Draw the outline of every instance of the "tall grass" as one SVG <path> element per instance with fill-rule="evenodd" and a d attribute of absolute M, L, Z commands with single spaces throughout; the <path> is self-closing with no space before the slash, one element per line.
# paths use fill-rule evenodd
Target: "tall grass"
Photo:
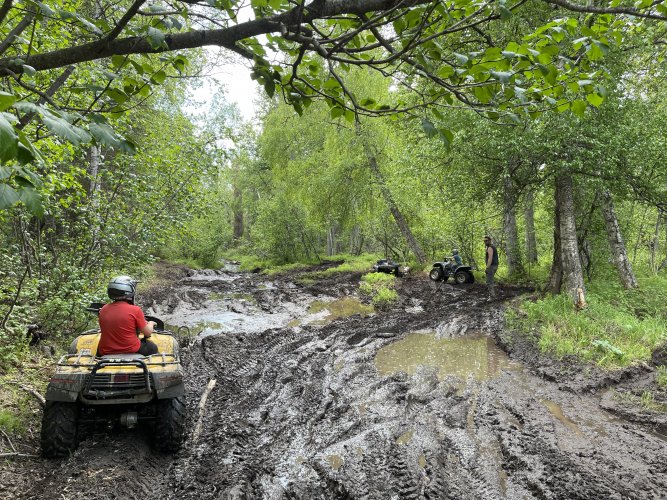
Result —
<path fill-rule="evenodd" d="M 587 309 L 576 312 L 569 298 L 563 295 L 546 297 L 533 302 L 525 301 L 516 308 L 509 310 L 507 314 L 508 325 L 520 331 L 537 335 L 540 349 L 558 356 L 575 355 L 607 367 L 622 367 L 636 362 L 649 360 L 653 350 L 667 340 L 667 276 L 653 276 L 639 279 L 640 286 L 633 290 L 624 290 L 613 275 L 599 277 L 587 286 Z"/>

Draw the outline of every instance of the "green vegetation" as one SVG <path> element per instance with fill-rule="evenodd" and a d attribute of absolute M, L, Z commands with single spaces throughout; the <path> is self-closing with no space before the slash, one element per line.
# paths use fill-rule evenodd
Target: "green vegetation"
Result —
<path fill-rule="evenodd" d="M 663 389 L 667 389 L 667 367 L 663 366 L 659 366 L 658 365 L 657 370 L 656 382 L 659 387 Z"/>
<path fill-rule="evenodd" d="M 395 278 L 393 275 L 384 273 L 368 273 L 362 277 L 359 287 L 360 292 L 371 297 L 372 304 L 378 309 L 387 308 L 398 299 L 398 295 L 394 288 L 395 286 Z"/>
<path fill-rule="evenodd" d="M 580 311 L 574 310 L 568 298 L 562 295 L 550 296 L 534 301 L 525 301 L 508 313 L 508 326 L 535 336 L 541 350 L 552 352 L 558 356 L 575 355 L 608 367 L 626 366 L 637 361 L 649 361 L 653 349 L 667 341 L 667 310 L 664 306 L 667 295 L 667 277 L 652 277 L 640 280 L 640 287 L 630 291 L 625 291 L 611 279 L 598 279 L 589 284 L 587 297 L 588 307 Z"/>
<path fill-rule="evenodd" d="M 250 1 L 251 20 L 235 14 L 242 1 L 185 4 L 167 15 L 159 4 L 130 8 L 128 2 L 33 1 L 3 1 L 0 21 L 0 370 L 10 372 L 26 361 L 32 336 L 59 345 L 94 319 L 83 311 L 88 302 L 105 299 L 105 283 L 116 273 L 145 278 L 150 265 L 161 258 L 197 267 L 219 268 L 222 257 L 241 261 L 242 270 L 260 269 L 267 274 L 290 272 L 304 285 L 340 272 L 366 273 L 377 256 L 390 257 L 419 271 L 457 247 L 465 262 L 476 265 L 478 282 L 484 278 L 483 235 L 492 235 L 500 253 L 499 280 L 506 284 L 531 283 L 554 294 L 524 305 L 510 320 L 518 329 L 535 334 L 542 349 L 590 358 L 604 366 L 620 366 L 647 358 L 652 348 L 664 341 L 667 258 L 667 161 L 665 1 L 637 3 L 634 7 L 538 2 L 434 1 L 407 5 L 402 2 L 310 2 L 305 16 L 292 1 Z M 222 40 L 253 65 L 252 76 L 265 90 L 255 122 L 247 122 L 219 89 L 204 106 L 194 106 L 192 78 L 215 65 L 198 45 Z M 360 285 L 379 308 L 397 300 L 392 277 L 367 274 Z M 306 268 L 329 258 L 344 263 L 316 273 Z M 191 108 L 206 108 L 204 116 L 191 116 Z M 279 16 L 290 23 L 264 22 Z M 368 22 L 358 22 L 362 9 Z M 250 22 L 255 38 L 247 37 Z"/>

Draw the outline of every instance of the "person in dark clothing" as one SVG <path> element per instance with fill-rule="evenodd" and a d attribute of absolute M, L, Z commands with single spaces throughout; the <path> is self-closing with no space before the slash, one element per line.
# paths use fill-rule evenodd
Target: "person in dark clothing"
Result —
<path fill-rule="evenodd" d="M 136 290 L 136 281 L 128 276 L 120 276 L 111 280 L 108 286 L 107 293 L 113 302 L 104 306 L 100 309 L 98 318 L 101 332 L 97 353 L 100 356 L 108 354 L 137 353 L 146 356 L 157 353 L 158 349 L 157 345 L 149 340 L 154 330 L 155 322 L 146 320 L 142 310 L 133 303 Z M 138 333 L 143 333 L 143 339 L 138 339 Z"/>
<path fill-rule="evenodd" d="M 452 249 L 452 255 L 456 266 L 460 266 L 463 264 L 462 259 L 459 254 L 459 253 L 458 249 Z"/>
<path fill-rule="evenodd" d="M 497 248 L 492 243 L 492 238 L 488 235 L 484 237 L 484 241 L 486 249 L 485 254 L 485 260 L 486 268 L 485 266 L 486 283 L 489 290 L 489 298 L 491 299 L 495 298 L 495 284 L 494 277 L 498 268 L 498 255 Z"/>

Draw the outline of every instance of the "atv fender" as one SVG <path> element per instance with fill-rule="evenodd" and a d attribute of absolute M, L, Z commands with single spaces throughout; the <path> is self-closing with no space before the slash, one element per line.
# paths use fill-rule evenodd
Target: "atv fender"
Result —
<path fill-rule="evenodd" d="M 83 388 L 85 381 L 85 375 L 79 374 L 56 373 L 51 380 L 46 391 L 45 397 L 46 401 L 76 402 L 78 398 L 79 393 Z"/>

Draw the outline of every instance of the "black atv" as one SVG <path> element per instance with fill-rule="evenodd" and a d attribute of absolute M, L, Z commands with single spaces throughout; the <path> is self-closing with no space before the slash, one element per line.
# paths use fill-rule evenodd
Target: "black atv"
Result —
<path fill-rule="evenodd" d="M 429 274 L 430 279 L 434 281 L 440 281 L 445 282 L 452 276 L 455 283 L 459 284 L 470 283 L 474 283 L 474 276 L 472 272 L 472 267 L 468 265 L 458 265 L 451 259 L 446 259 L 442 262 L 437 262 L 433 264 L 433 267 Z"/>
<path fill-rule="evenodd" d="M 390 259 L 381 259 L 376 262 L 373 266 L 373 272 L 385 273 L 389 274 L 393 274 L 397 276 L 401 276 L 402 272 L 399 264 L 394 262 Z"/>

